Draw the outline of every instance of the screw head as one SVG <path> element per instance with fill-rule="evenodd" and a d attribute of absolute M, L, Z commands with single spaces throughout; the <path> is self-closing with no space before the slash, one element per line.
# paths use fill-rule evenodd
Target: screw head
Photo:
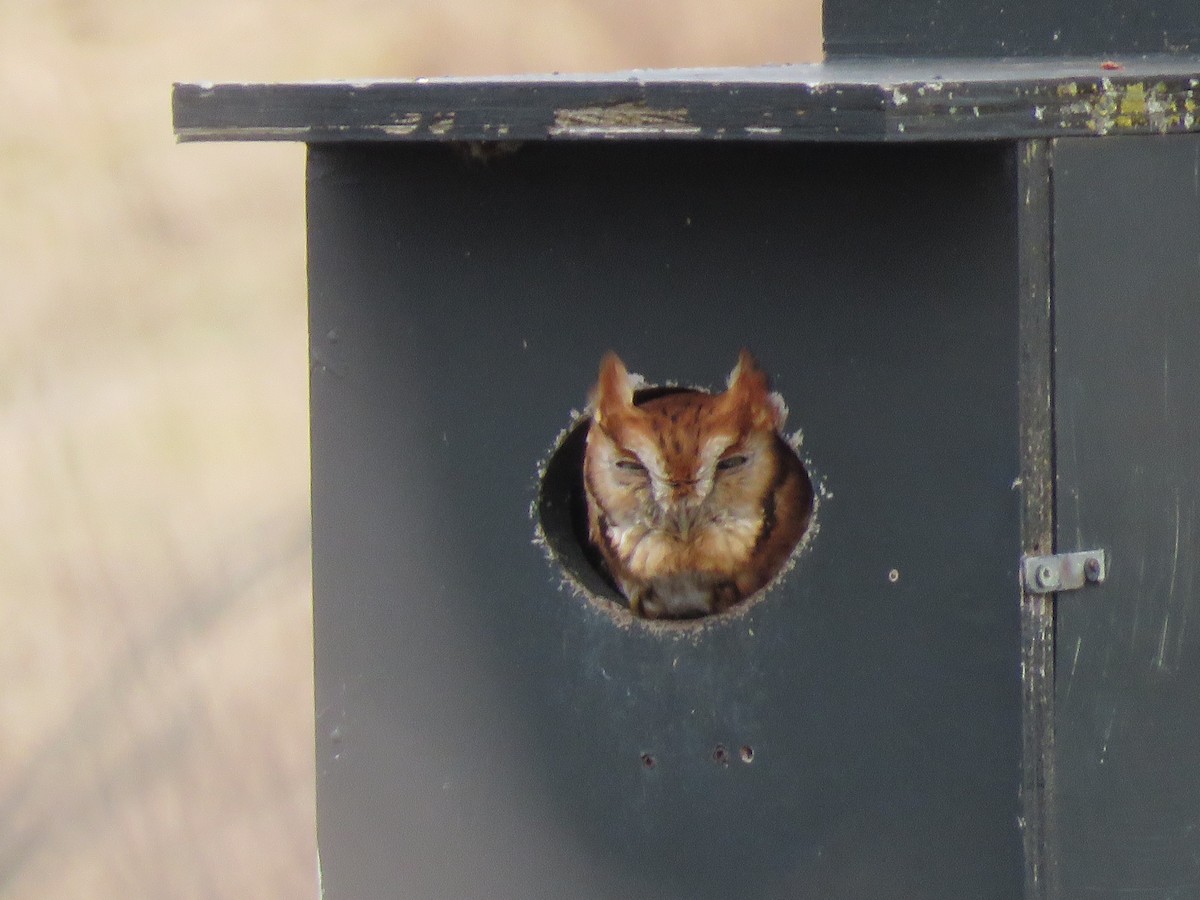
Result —
<path fill-rule="evenodd" d="M 1100 560 L 1095 557 L 1089 557 L 1085 562 L 1084 571 L 1087 581 L 1094 583 L 1099 582 L 1102 572 L 1102 568 Z"/>
<path fill-rule="evenodd" d="M 1040 588 L 1047 589 L 1051 589 L 1058 586 L 1059 580 L 1055 571 L 1049 564 L 1043 564 L 1036 569 L 1035 576 L 1035 581 Z"/>

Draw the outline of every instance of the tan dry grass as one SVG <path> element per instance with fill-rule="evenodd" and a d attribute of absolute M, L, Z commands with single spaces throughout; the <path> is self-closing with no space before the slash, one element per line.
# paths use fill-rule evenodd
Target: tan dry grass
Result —
<path fill-rule="evenodd" d="M 261 80 L 608 69 L 635 66 L 745 64 L 813 59 L 818 54 L 817 3 L 666 2 L 653 7 L 628 0 L 457 0 L 435 4 L 391 0 L 179 3 L 144 0 L 13 1 L 0 7 L 0 564 L 0 897 L 303 897 L 315 894 L 311 655 L 308 562 L 306 373 L 301 146 L 175 146 L 170 135 L 168 92 L 172 80 Z"/>

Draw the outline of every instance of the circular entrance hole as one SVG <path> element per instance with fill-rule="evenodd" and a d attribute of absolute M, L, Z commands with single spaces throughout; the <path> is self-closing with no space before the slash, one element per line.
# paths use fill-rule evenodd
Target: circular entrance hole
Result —
<path fill-rule="evenodd" d="M 545 463 L 535 504 L 540 536 L 553 559 L 562 567 L 570 582 L 588 597 L 635 612 L 628 596 L 622 591 L 601 550 L 589 536 L 588 503 L 584 483 L 584 461 L 591 416 L 580 416 L 565 430 Z M 638 611 L 647 618 L 695 620 L 741 607 L 761 596 L 789 569 L 809 529 L 815 506 L 813 483 L 793 445 L 781 435 L 774 434 L 775 476 L 758 501 L 761 522 L 755 546 L 746 565 L 732 574 L 751 589 L 716 588 L 718 594 L 724 589 L 725 597 L 706 612 L 689 611 L 681 615 L 651 615 Z M 695 389 L 659 386 L 640 389 L 634 393 L 633 405 L 653 409 L 655 400 L 683 394 L 707 394 Z M 786 541 L 775 540 L 765 554 L 761 548 L 763 534 L 786 534 Z M 780 484 L 787 478 L 790 486 L 786 505 L 776 501 Z"/>

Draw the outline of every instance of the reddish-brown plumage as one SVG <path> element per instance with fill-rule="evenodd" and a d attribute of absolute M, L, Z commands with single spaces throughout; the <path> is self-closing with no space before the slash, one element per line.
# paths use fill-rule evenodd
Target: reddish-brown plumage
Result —
<path fill-rule="evenodd" d="M 590 535 L 634 612 L 647 617 L 688 617 L 723 611 L 767 585 L 779 571 L 805 531 L 812 508 L 812 487 L 798 458 L 780 434 L 787 412 L 779 395 L 770 393 L 767 378 L 744 349 L 723 393 L 681 391 L 634 404 L 635 383 L 615 353 L 605 355 L 592 396 L 592 416 L 583 466 Z"/>

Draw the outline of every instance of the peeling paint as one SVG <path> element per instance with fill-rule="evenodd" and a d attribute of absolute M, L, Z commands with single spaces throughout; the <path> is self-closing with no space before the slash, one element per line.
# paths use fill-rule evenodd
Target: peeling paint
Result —
<path fill-rule="evenodd" d="M 422 120 L 422 114 L 415 112 L 396 114 L 394 123 L 382 125 L 379 129 L 382 133 L 390 135 L 405 136 L 413 134 L 419 126 Z"/>
<path fill-rule="evenodd" d="M 453 128 L 455 120 L 455 114 L 452 112 L 443 114 L 435 115 L 429 126 L 430 133 L 437 135 L 445 135 Z"/>
<path fill-rule="evenodd" d="M 1074 79 L 1038 87 L 1018 85 L 1010 89 L 1018 105 L 1025 105 L 1030 122 L 1059 131 L 1096 134 L 1189 131 L 1200 128 L 1200 78 L 1190 79 L 1186 88 L 1180 83 L 1170 84 L 1164 79 L 1124 81 L 1101 78 L 1097 80 Z M 954 98 L 956 85 L 939 82 L 882 85 L 890 95 L 890 105 L 893 112 L 918 100 L 918 109 L 903 111 L 909 127 L 920 121 L 946 116 L 953 119 L 966 114 L 978 119 L 985 116 L 979 104 L 966 103 L 967 96 L 942 109 L 933 96 L 940 93 L 947 102 Z M 996 106 L 1001 110 L 1013 102 L 1007 100 Z"/>
<path fill-rule="evenodd" d="M 690 103 L 704 93 L 665 93 L 650 101 L 642 92 L 650 83 L 670 87 L 669 74 L 658 79 L 630 78 L 612 91 L 579 94 L 596 79 L 575 85 L 566 78 L 532 92 L 516 93 L 495 107 L 463 106 L 462 85 L 450 80 L 316 83 L 311 86 L 314 121 L 299 127 L 291 117 L 295 86 L 196 83 L 175 86 L 176 134 L 182 140 L 349 140 L 386 138 L 416 140 L 546 139 L 556 137 L 700 137 L 741 140 L 776 136 L 797 140 L 838 140 L 841 135 L 877 140 L 907 140 L 1200 131 L 1200 74 L 1177 65 L 1145 75 L 1145 66 L 1099 72 L 1094 66 L 1067 73 L 1054 69 L 1044 73 L 1024 65 L 1011 74 L 968 70 L 961 79 L 921 72 L 908 80 L 892 72 L 886 80 L 841 82 L 819 77 L 837 66 L 819 67 L 792 82 L 782 75 L 752 81 L 789 88 L 742 106 L 740 84 L 724 78 L 694 82 L 709 90 L 711 102 L 693 108 Z M 264 121 L 247 120 L 246 109 L 263 110 Z M 275 117 L 275 107 L 289 112 Z"/>
<path fill-rule="evenodd" d="M 1151 83 L 1138 81 L 1118 85 L 1105 77 L 1098 84 L 1084 85 L 1072 82 L 1057 86 L 1058 97 L 1074 99 L 1063 107 L 1061 124 L 1065 127 L 1082 125 L 1095 134 L 1103 135 L 1112 132 L 1147 130 L 1162 133 L 1182 129 L 1190 130 L 1195 123 L 1198 106 L 1197 90 L 1194 86 L 1185 95 L 1173 94 L 1163 81 Z"/>
<path fill-rule="evenodd" d="M 554 111 L 555 124 L 549 131 L 551 136 L 582 135 L 632 135 L 699 134 L 702 129 L 689 121 L 689 111 L 685 108 L 652 108 L 641 102 L 625 102 L 611 105 L 575 108 L 561 108 Z"/>

